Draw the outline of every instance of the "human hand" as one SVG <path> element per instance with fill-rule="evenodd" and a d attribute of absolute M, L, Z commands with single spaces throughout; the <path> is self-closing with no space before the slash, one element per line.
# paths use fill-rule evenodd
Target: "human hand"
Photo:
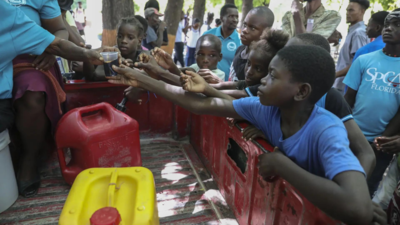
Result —
<path fill-rule="evenodd" d="M 189 67 L 182 67 L 181 69 L 180 67 L 181 72 L 185 74 L 186 74 L 186 71 L 196 72 L 193 68 Z"/>
<path fill-rule="evenodd" d="M 159 78 L 160 80 L 160 75 L 158 75 L 164 72 L 165 71 L 161 68 L 160 68 L 155 59 L 151 56 L 144 53 L 143 52 L 140 56 L 139 54 L 139 62 L 134 64 L 135 67 L 141 69 L 142 69 L 151 77 L 158 80 Z"/>
<path fill-rule="evenodd" d="M 386 212 L 382 209 L 378 203 L 372 201 L 373 209 L 373 220 L 371 224 L 376 225 L 387 225 L 387 216 Z"/>
<path fill-rule="evenodd" d="M 189 71 L 186 72 L 187 75 L 186 75 L 182 73 L 181 76 L 181 80 L 183 89 L 190 92 L 199 93 L 203 93 L 207 87 L 208 85 L 206 81 L 199 75 L 193 72 Z"/>
<path fill-rule="evenodd" d="M 246 141 L 251 141 L 256 139 L 257 138 L 261 138 L 266 139 L 265 135 L 263 134 L 261 130 L 252 125 L 248 125 L 243 131 L 242 129 L 242 138 Z"/>
<path fill-rule="evenodd" d="M 166 52 L 160 48 L 157 47 L 152 50 L 151 51 L 152 56 L 154 57 L 158 64 L 158 65 L 167 70 L 171 68 L 172 67 L 174 63 L 172 57 Z"/>
<path fill-rule="evenodd" d="M 164 29 L 165 29 L 167 25 L 164 21 L 160 21 L 159 26 L 159 28 L 157 29 L 164 31 Z"/>
<path fill-rule="evenodd" d="M 293 0 L 292 2 L 291 9 L 292 13 L 297 13 L 302 11 L 303 7 L 302 3 L 298 0 Z"/>
<path fill-rule="evenodd" d="M 86 49 L 84 53 L 86 56 L 87 60 L 91 63 L 95 65 L 100 65 L 104 64 L 104 60 L 102 56 L 99 54 L 102 52 L 118 52 L 118 55 L 119 65 L 121 65 L 122 61 L 121 53 L 117 47 L 111 47 L 105 46 L 94 50 L 88 49 Z"/>
<path fill-rule="evenodd" d="M 122 64 L 131 68 L 133 68 L 134 64 L 133 60 L 131 59 L 126 59 L 122 58 Z"/>
<path fill-rule="evenodd" d="M 259 175 L 265 179 L 263 180 L 270 180 L 271 176 L 273 176 L 280 175 L 277 172 L 276 166 L 279 165 L 279 157 L 285 156 L 279 151 L 280 150 L 276 147 L 275 146 L 274 152 L 267 153 L 259 155 L 258 158 L 258 162 L 257 166 L 259 170 Z"/>
<path fill-rule="evenodd" d="M 208 69 L 200 69 L 198 72 L 199 75 L 203 77 L 206 81 L 207 83 L 216 84 L 222 82 L 222 80 L 215 74 L 210 70 Z"/>
<path fill-rule="evenodd" d="M 52 68 L 53 67 L 55 62 L 56 62 L 56 58 L 54 55 L 44 52 L 39 56 L 37 56 L 35 60 L 34 60 L 32 64 L 36 69 L 37 70 L 46 71 Z"/>
<path fill-rule="evenodd" d="M 133 69 L 126 66 L 122 65 L 119 67 L 113 65 L 112 69 L 118 74 L 117 76 L 107 77 L 109 83 L 126 85 L 134 87 L 139 87 L 139 83 L 138 79 L 143 76 L 146 76 L 146 74 L 143 74 L 143 72 L 137 69 Z"/>
<path fill-rule="evenodd" d="M 392 154 L 400 152 L 400 136 L 396 135 L 397 136 L 387 137 L 383 137 L 385 136 L 375 138 L 374 143 L 376 145 L 376 149 L 383 152 L 387 153 Z"/>
<path fill-rule="evenodd" d="M 83 62 L 73 61 L 72 64 L 72 70 L 76 72 L 83 72 Z"/>
<path fill-rule="evenodd" d="M 128 99 L 128 100 L 132 102 L 137 103 L 140 105 L 142 103 L 142 99 L 141 101 L 140 97 L 142 90 L 131 86 L 124 90 L 124 94 Z"/>
<path fill-rule="evenodd" d="M 332 33 L 332 35 L 328 38 L 328 42 L 330 43 L 333 43 L 335 47 L 336 46 L 339 44 L 339 40 L 342 39 L 342 36 L 340 32 L 336 30 Z"/>

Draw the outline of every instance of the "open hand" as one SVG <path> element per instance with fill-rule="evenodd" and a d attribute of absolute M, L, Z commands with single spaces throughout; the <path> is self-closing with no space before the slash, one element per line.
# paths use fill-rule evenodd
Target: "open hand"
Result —
<path fill-rule="evenodd" d="M 375 138 L 374 143 L 376 147 L 377 150 L 382 151 L 387 153 L 392 154 L 400 152 L 400 136 L 396 135 L 397 136 L 387 137 L 383 137 L 385 136 Z"/>
<path fill-rule="evenodd" d="M 54 65 L 56 61 L 56 59 L 54 55 L 44 52 L 39 56 L 38 55 L 34 61 L 33 60 L 33 65 L 37 70 L 46 71 L 52 68 Z"/>
<path fill-rule="evenodd" d="M 222 80 L 215 74 L 210 70 L 208 69 L 200 69 L 198 72 L 199 75 L 203 77 L 206 81 L 207 83 L 216 84 L 222 82 Z"/>
<path fill-rule="evenodd" d="M 174 63 L 172 57 L 166 52 L 160 48 L 156 47 L 155 49 L 151 50 L 151 53 L 153 57 L 154 57 L 158 64 L 158 65 L 167 70 L 169 70 L 172 66 Z"/>
<path fill-rule="evenodd" d="M 133 69 L 122 65 L 119 67 L 113 65 L 113 70 L 119 74 L 117 76 L 109 77 L 105 77 L 107 78 L 109 83 L 126 85 L 134 87 L 139 87 L 139 83 L 138 79 L 142 76 L 146 76 L 146 74 L 143 74 L 143 72 L 137 69 Z"/>
<path fill-rule="evenodd" d="M 203 93 L 208 85 L 206 81 L 199 75 L 193 72 L 187 70 L 186 75 L 182 73 L 181 76 L 181 80 L 183 89 L 190 92 L 199 93 Z"/>
<path fill-rule="evenodd" d="M 159 78 L 160 80 L 160 74 L 164 72 L 166 72 L 161 68 L 160 68 L 155 59 L 151 56 L 144 53 L 143 52 L 140 56 L 139 54 L 139 62 L 134 64 L 134 66 L 140 69 L 142 69 L 151 77 L 158 80 Z"/>
<path fill-rule="evenodd" d="M 277 174 L 276 167 L 279 163 L 277 163 L 277 158 L 280 157 L 284 156 L 279 150 L 276 146 L 274 152 L 267 153 L 259 155 L 258 158 L 258 162 L 257 166 L 259 170 L 259 175 L 265 179 L 266 180 L 271 180 L 271 176 L 275 176 L 280 174 Z"/>
<path fill-rule="evenodd" d="M 292 13 L 297 13 L 302 11 L 303 7 L 302 3 L 298 0 L 293 0 L 292 2 L 291 9 Z"/>
<path fill-rule="evenodd" d="M 255 127 L 256 126 L 250 125 L 249 124 L 242 132 L 242 138 L 247 141 L 255 140 L 257 138 L 261 138 L 266 139 L 266 138 L 262 131 Z"/>

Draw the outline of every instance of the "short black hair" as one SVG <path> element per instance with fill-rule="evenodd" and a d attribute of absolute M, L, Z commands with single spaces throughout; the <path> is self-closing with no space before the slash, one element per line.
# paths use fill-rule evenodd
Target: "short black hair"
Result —
<path fill-rule="evenodd" d="M 373 21 L 382 26 L 384 26 L 385 19 L 389 13 L 390 12 L 385 11 L 381 11 L 379 12 L 378 12 L 372 15 L 371 18 Z"/>
<path fill-rule="evenodd" d="M 400 8 L 396 8 L 398 9 L 393 10 L 393 12 L 400 11 Z"/>
<path fill-rule="evenodd" d="M 331 49 L 329 42 L 328 43 L 327 39 L 320 35 L 315 33 L 304 33 L 297 35 L 293 38 L 296 38 L 303 42 L 304 43 L 310 45 L 314 45 L 320 47 L 324 49 L 328 52 L 330 53 Z"/>
<path fill-rule="evenodd" d="M 196 44 L 196 52 L 200 49 L 201 43 L 206 40 L 210 41 L 215 50 L 221 53 L 222 45 L 222 43 L 220 39 L 216 36 L 212 34 L 204 34 L 206 35 L 202 35 L 198 40 Z"/>
<path fill-rule="evenodd" d="M 144 29 L 141 23 L 134 17 L 125 17 L 127 18 L 122 18 L 119 22 L 118 26 L 118 30 L 122 25 L 128 24 L 132 26 L 135 26 L 138 31 L 138 36 L 141 37 L 142 37 L 144 33 Z"/>
<path fill-rule="evenodd" d="M 350 0 L 350 3 L 358 3 L 362 8 L 366 10 L 367 9 L 370 7 L 370 1 L 368 0 Z"/>
<path fill-rule="evenodd" d="M 221 8 L 220 13 L 220 17 L 222 18 L 226 15 L 229 8 L 239 9 L 233 4 L 226 4 Z"/>
<path fill-rule="evenodd" d="M 207 17 L 208 18 L 210 19 L 214 17 L 214 13 L 212 12 L 208 12 Z"/>
<path fill-rule="evenodd" d="M 289 46 L 284 48 L 277 53 L 278 57 L 284 62 L 287 68 L 291 73 L 293 81 L 306 83 L 310 84 L 312 90 L 309 99 L 309 103 L 315 104 L 323 95 L 329 91 L 333 84 L 335 79 L 335 64 L 330 54 L 325 50 L 319 47 L 310 45 L 298 45 L 294 46 Z"/>
<path fill-rule="evenodd" d="M 146 33 L 148 28 L 148 24 L 147 20 L 143 17 L 139 15 L 136 15 L 134 16 L 142 25 L 144 33 Z"/>
<path fill-rule="evenodd" d="M 150 1 L 146 2 L 144 10 L 146 10 L 148 8 L 153 8 L 157 9 L 158 12 L 159 10 L 159 4 L 157 0 L 148 0 Z"/>
<path fill-rule="evenodd" d="M 268 27 L 272 27 L 274 22 L 274 13 L 267 7 L 263 6 L 259 6 L 259 7 L 254 8 L 249 12 L 256 14 L 258 16 L 263 17 L 263 18 L 267 24 Z"/>

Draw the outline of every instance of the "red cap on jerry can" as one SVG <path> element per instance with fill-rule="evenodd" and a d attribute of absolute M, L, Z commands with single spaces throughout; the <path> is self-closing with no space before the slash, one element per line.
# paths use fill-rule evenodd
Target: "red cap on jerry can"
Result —
<path fill-rule="evenodd" d="M 112 207 L 105 207 L 98 210 L 94 213 L 90 219 L 90 224 L 93 225 L 119 225 L 121 221 L 121 217 L 117 209 Z"/>

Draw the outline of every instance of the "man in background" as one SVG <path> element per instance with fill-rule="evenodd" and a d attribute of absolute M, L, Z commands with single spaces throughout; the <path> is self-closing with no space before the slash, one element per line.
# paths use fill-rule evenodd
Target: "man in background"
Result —
<path fill-rule="evenodd" d="M 207 17 L 207 19 L 202 26 L 200 30 L 202 36 L 203 35 L 205 31 L 206 33 L 206 31 L 211 30 L 211 25 L 214 19 L 214 13 L 210 12 L 208 12 Z"/>
<path fill-rule="evenodd" d="M 186 34 L 188 30 L 189 26 L 186 26 L 185 28 L 185 20 L 184 22 L 185 14 L 183 10 L 181 16 L 180 21 L 178 27 L 176 36 L 174 49 L 175 49 L 174 59 L 174 63 L 177 64 L 178 61 L 183 68 L 185 66 L 183 53 L 184 49 L 184 42 Z"/>
<path fill-rule="evenodd" d="M 78 7 L 74 10 L 76 24 L 79 31 L 80 35 L 85 35 L 84 30 L 84 29 L 86 25 L 86 19 L 85 10 L 82 5 L 82 2 L 80 1 L 78 1 Z"/>
<path fill-rule="evenodd" d="M 155 48 L 156 47 L 161 47 L 163 44 L 164 34 L 166 26 L 165 22 L 160 20 L 159 17 L 163 16 L 163 14 L 159 13 L 157 9 L 153 8 L 147 8 L 145 11 L 145 19 L 147 20 L 148 24 L 147 34 L 146 38 L 142 40 L 142 46 L 143 46 L 149 50 L 151 50 Z"/>
<path fill-rule="evenodd" d="M 321 35 L 327 39 L 334 33 L 341 20 L 341 16 L 337 11 L 331 10 L 326 10 L 320 0 L 305 0 L 307 3 L 304 9 L 300 0 L 292 0 L 292 10 L 286 13 L 282 19 L 282 29 L 288 33 L 289 33 L 291 37 L 304 33 L 309 32 L 315 33 Z"/>
<path fill-rule="evenodd" d="M 365 12 L 369 7 L 371 3 L 367 0 L 351 0 L 347 8 L 346 18 L 346 22 L 350 24 L 350 25 L 346 39 L 341 49 L 338 60 L 336 68 L 336 79 L 333 87 L 337 88 L 343 95 L 345 90 L 345 86 L 343 83 L 344 78 L 349 70 L 350 67 L 357 50 L 369 43 L 368 37 L 366 33 L 366 27 L 363 20 Z"/>

